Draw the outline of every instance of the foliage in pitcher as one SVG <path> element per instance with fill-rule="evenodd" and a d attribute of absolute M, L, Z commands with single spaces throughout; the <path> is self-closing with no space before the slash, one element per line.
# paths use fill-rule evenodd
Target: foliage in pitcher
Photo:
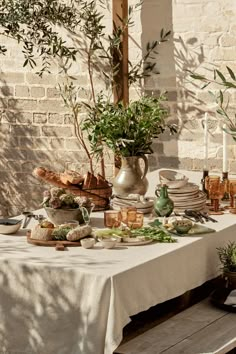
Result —
<path fill-rule="evenodd" d="M 141 97 L 139 100 L 131 102 L 128 106 L 124 106 L 122 102 L 115 104 L 104 101 L 102 97 L 98 102 L 97 105 L 90 110 L 88 116 L 85 120 L 83 127 L 89 134 L 88 136 L 93 152 L 98 155 L 103 143 L 116 154 L 124 157 L 135 156 L 139 156 L 152 153 L 152 140 L 156 138 L 168 128 L 172 134 L 176 132 L 176 126 L 166 123 L 168 115 L 167 109 L 163 107 L 164 95 L 158 98 L 152 97 Z"/>

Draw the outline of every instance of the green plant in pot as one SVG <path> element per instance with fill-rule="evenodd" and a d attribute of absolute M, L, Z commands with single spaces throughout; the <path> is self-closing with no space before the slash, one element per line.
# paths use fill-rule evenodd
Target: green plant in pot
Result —
<path fill-rule="evenodd" d="M 162 95 L 157 98 L 153 97 L 142 97 L 126 106 L 120 102 L 116 104 L 108 102 L 101 97 L 96 106 L 91 109 L 83 127 L 89 134 L 90 143 L 94 153 L 99 154 L 100 149 L 102 149 L 104 145 L 112 151 L 117 156 L 121 157 L 122 166 L 119 172 L 113 182 L 114 191 L 116 195 L 122 196 L 126 196 L 132 193 L 143 195 L 147 192 L 148 182 L 145 176 L 148 169 L 148 162 L 146 154 L 153 154 L 152 145 L 153 139 L 156 138 L 168 128 L 172 134 L 177 131 L 175 125 L 167 124 L 168 111 L 163 105 L 166 96 Z M 143 160 L 144 164 L 143 171 L 140 166 L 140 160 Z"/>
<path fill-rule="evenodd" d="M 236 242 L 229 242 L 226 246 L 218 247 L 217 250 L 218 256 L 222 266 L 223 274 L 224 277 L 226 281 L 226 287 L 236 289 Z"/>

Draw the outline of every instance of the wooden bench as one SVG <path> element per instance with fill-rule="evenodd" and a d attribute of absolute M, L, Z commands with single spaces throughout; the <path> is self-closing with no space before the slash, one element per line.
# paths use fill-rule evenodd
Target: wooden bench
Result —
<path fill-rule="evenodd" d="M 215 354 L 236 353 L 236 327 L 236 313 L 232 313 L 226 312 L 213 306 L 208 298 L 183 311 L 154 327 L 132 339 L 126 343 L 120 345 L 114 353 L 121 354 L 157 354 L 161 353 L 166 354 Z"/>

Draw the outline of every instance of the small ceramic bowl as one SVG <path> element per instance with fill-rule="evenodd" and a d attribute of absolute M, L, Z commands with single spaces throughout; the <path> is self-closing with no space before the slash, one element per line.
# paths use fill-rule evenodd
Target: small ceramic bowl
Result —
<path fill-rule="evenodd" d="M 183 234 L 188 233 L 188 231 L 192 228 L 193 224 L 190 220 L 184 219 L 180 220 L 177 220 L 172 223 L 172 224 L 174 228 L 179 234 Z"/>
<path fill-rule="evenodd" d="M 178 172 L 171 170 L 161 170 L 159 173 L 159 177 L 161 184 L 166 184 L 171 190 L 171 188 L 175 189 L 176 188 L 180 188 L 184 187 L 187 183 L 188 182 L 188 178 L 184 175 Z"/>
<path fill-rule="evenodd" d="M 88 249 L 94 247 L 95 243 L 95 239 L 91 237 L 87 238 L 85 238 L 80 240 L 81 246 L 84 248 Z"/>
<path fill-rule="evenodd" d="M 111 249 L 115 247 L 117 243 L 117 238 L 113 237 L 109 238 L 104 238 L 100 239 L 100 241 L 102 245 L 105 249 Z"/>
<path fill-rule="evenodd" d="M 21 226 L 22 220 L 12 219 L 0 219 L 0 234 L 13 234 L 17 232 L 20 228 Z"/>

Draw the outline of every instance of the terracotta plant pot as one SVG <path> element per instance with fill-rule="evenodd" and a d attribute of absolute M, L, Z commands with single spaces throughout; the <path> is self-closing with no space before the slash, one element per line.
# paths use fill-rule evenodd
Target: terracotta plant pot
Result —
<path fill-rule="evenodd" d="M 224 279 L 226 282 L 226 288 L 232 289 L 236 289 L 236 272 L 224 271 L 223 275 Z"/>

